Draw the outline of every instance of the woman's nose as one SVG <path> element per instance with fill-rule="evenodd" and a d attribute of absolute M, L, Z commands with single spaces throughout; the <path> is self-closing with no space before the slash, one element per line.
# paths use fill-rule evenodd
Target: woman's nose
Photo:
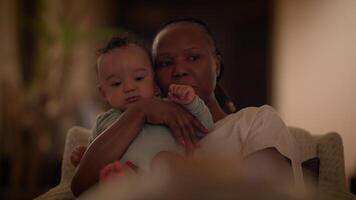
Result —
<path fill-rule="evenodd" d="M 175 66 L 174 64 L 173 72 L 172 74 L 175 79 L 180 78 L 189 74 L 187 68 L 186 64 L 182 62 L 177 62 Z"/>

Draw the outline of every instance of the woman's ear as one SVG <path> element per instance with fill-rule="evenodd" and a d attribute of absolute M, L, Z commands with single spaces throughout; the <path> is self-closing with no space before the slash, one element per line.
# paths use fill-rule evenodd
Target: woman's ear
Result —
<path fill-rule="evenodd" d="M 221 55 L 215 55 L 216 69 L 215 68 L 216 73 L 216 77 L 219 77 L 221 71 L 222 57 Z"/>
<path fill-rule="evenodd" d="M 155 82 L 154 87 L 154 95 L 155 97 L 159 97 L 162 96 L 161 91 L 161 90 Z"/>

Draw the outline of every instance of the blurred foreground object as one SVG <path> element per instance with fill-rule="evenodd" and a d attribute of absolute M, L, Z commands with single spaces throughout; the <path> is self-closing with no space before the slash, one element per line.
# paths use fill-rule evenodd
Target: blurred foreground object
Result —
<path fill-rule="evenodd" d="M 196 159 L 186 159 L 182 162 L 178 160 L 172 160 L 159 166 L 151 173 L 145 173 L 134 176 L 124 180 L 118 180 L 104 187 L 98 186 L 94 187 L 79 198 L 84 199 L 184 199 L 235 199 L 238 197 L 244 199 L 301 199 L 292 196 L 287 192 L 261 182 L 257 183 L 252 180 L 245 180 L 241 174 L 237 173 L 239 169 L 239 162 L 226 160 L 222 161 L 217 158 L 199 157 Z M 356 197 L 347 191 L 345 185 L 345 174 L 342 141 L 340 137 L 337 133 L 329 133 L 322 136 L 313 136 L 305 130 L 297 128 L 289 128 L 290 132 L 296 137 L 300 148 L 300 155 L 303 159 L 303 171 L 306 182 L 307 189 L 312 195 L 320 195 L 311 199 L 354 199 Z M 70 163 L 69 157 L 71 151 L 75 146 L 86 144 L 91 131 L 81 127 L 73 127 L 68 131 L 66 141 L 63 158 L 61 183 L 36 199 L 53 199 L 57 198 L 74 199 L 73 195 L 70 190 L 70 184 L 74 172 L 74 168 Z"/>

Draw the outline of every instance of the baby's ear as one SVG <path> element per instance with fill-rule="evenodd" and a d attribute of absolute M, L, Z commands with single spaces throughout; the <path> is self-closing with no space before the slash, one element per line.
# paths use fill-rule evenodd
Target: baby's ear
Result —
<path fill-rule="evenodd" d="M 98 83 L 97 88 L 100 94 L 101 99 L 105 101 L 106 101 L 106 94 L 101 85 L 99 84 Z"/>

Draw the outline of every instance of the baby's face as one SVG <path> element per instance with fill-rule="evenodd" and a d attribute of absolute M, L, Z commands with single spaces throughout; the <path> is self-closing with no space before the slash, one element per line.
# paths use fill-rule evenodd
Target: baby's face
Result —
<path fill-rule="evenodd" d="M 124 110 L 128 108 L 133 103 L 143 98 L 152 98 L 154 95 L 155 86 L 154 85 L 154 75 L 149 57 L 144 49 L 136 45 L 131 44 L 127 46 L 114 49 L 106 54 L 102 55 L 98 68 L 99 86 L 100 93 L 108 102 L 111 106 L 117 109 Z"/>

